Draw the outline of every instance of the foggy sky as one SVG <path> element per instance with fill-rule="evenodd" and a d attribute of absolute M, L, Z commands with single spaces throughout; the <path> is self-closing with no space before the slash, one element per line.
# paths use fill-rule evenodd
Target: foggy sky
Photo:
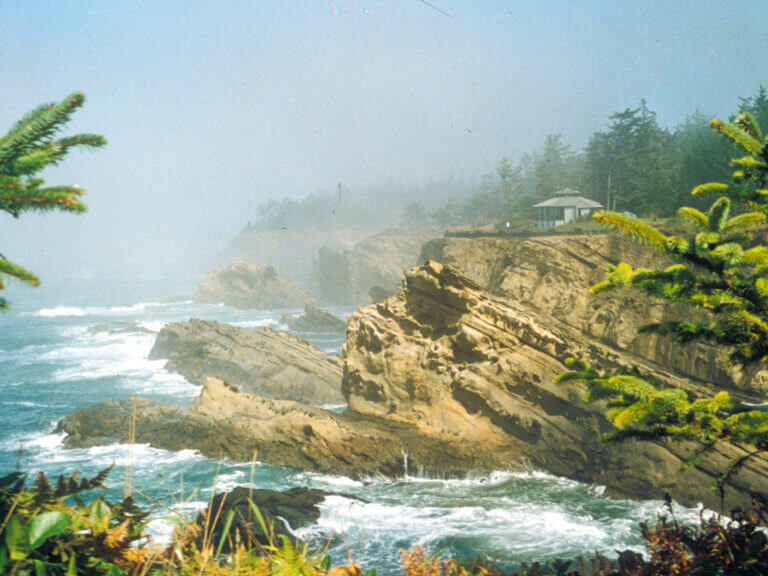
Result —
<path fill-rule="evenodd" d="M 183 270 L 198 272 L 256 213 L 256 204 L 269 197 L 299 196 L 344 182 L 349 188 L 390 181 L 415 182 L 449 177 L 480 178 L 504 155 L 513 158 L 540 145 L 547 133 L 558 133 L 578 151 L 592 132 L 603 127 L 609 114 L 646 100 L 663 126 L 672 127 L 696 110 L 712 115 L 727 115 L 768 80 L 768 3 L 704 1 L 554 2 L 430 0 L 451 18 L 417 0 L 270 2 L 213 1 L 49 2 L 0 0 L 0 129 L 2 133 L 30 108 L 82 90 L 88 99 L 64 133 L 87 131 L 103 134 L 109 141 L 107 149 L 70 155 L 62 165 L 45 173 L 47 184 L 76 184 L 85 187 L 90 211 L 84 215 L 26 215 L 17 221 L 0 214 L 0 252 L 49 279 L 107 276 L 130 279 Z"/>

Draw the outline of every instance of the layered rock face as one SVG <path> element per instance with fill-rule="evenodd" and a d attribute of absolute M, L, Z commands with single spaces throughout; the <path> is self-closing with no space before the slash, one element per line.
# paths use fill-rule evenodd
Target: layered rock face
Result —
<path fill-rule="evenodd" d="M 215 271 L 206 276 L 194 296 L 194 301 L 214 304 L 223 303 L 237 308 L 252 309 L 294 308 L 317 304 L 316 300 L 291 280 L 278 274 L 272 266 L 265 267 L 238 260 L 226 269 Z"/>
<path fill-rule="evenodd" d="M 636 365 L 645 373 L 699 395 L 711 392 L 703 383 L 670 375 L 665 367 L 621 351 L 584 334 L 567 323 L 554 320 L 505 298 L 488 296 L 478 284 L 447 267 L 431 262 L 407 274 L 403 293 L 380 304 L 364 308 L 349 317 L 348 339 L 344 345 L 344 390 L 351 411 L 367 416 L 412 425 L 426 436 L 455 435 L 477 444 L 490 432 L 489 448 L 501 439 L 520 444 L 533 466 L 583 481 L 604 484 L 614 493 L 640 497 L 660 497 L 667 491 L 681 502 L 719 504 L 711 491 L 717 471 L 722 471 L 725 459 L 743 454 L 735 447 L 722 446 L 708 460 L 685 472 L 679 470 L 691 447 L 647 442 L 633 442 L 603 447 L 598 438 L 611 428 L 600 407 L 582 403 L 583 389 L 552 384 L 555 376 L 567 368 L 561 363 L 568 355 L 582 358 L 597 366 Z M 754 460 L 740 472 L 728 498 L 743 503 L 749 499 L 749 491 L 763 486 L 768 473 L 768 460 Z"/>
<path fill-rule="evenodd" d="M 723 357 L 704 347 L 674 347 L 651 335 L 636 335 L 640 325 L 682 312 L 649 302 L 627 291 L 596 300 L 587 294 L 588 287 L 601 279 L 607 264 L 626 259 L 636 266 L 648 262 L 636 245 L 609 235 L 526 239 L 449 239 L 428 243 L 424 255 L 436 254 L 463 267 L 472 278 L 433 261 L 407 273 L 402 292 L 350 315 L 343 353 L 343 392 L 350 410 L 338 413 L 285 400 L 270 400 L 208 378 L 200 396 L 189 409 L 136 401 L 136 441 L 170 449 L 195 448 L 208 456 L 251 460 L 358 477 L 374 474 L 402 475 L 406 453 L 412 469 L 447 476 L 479 470 L 539 468 L 583 481 L 606 485 L 612 494 L 657 499 L 667 492 L 683 504 L 721 505 L 711 486 L 730 461 L 746 454 L 735 446 L 721 445 L 685 472 L 679 470 L 694 446 L 635 441 L 603 446 L 599 436 L 613 428 L 604 416 L 605 406 L 583 404 L 581 387 L 552 384 L 555 376 L 565 370 L 564 358 L 575 355 L 602 369 L 624 364 L 699 396 L 713 394 L 713 382 L 751 401 L 763 401 L 757 385 L 746 386 L 737 373 L 721 369 Z M 169 327 L 158 341 L 152 357 L 171 357 L 177 353 L 193 379 L 218 373 L 205 367 L 212 358 L 232 372 L 217 372 L 234 383 L 240 383 L 247 366 L 271 365 L 277 352 L 259 355 L 259 348 L 294 350 L 272 331 L 245 331 L 212 323 L 197 321 Z M 70 447 L 127 440 L 133 401 L 100 404 L 65 418 L 60 425 Z M 726 506 L 748 503 L 751 490 L 765 491 L 768 461 L 762 456 L 741 467 L 726 495 Z M 256 332 L 261 339 L 245 346 L 252 358 L 236 348 Z M 299 365 L 307 359 L 298 351 L 286 362 Z M 298 399 L 296 391 L 280 398 Z M 263 396 L 265 392 L 256 385 L 251 390 Z"/>
<path fill-rule="evenodd" d="M 279 332 L 266 328 L 257 330 L 241 328 L 219 322 L 194 319 L 187 322 L 169 324 L 160 331 L 148 358 L 153 360 L 167 359 L 166 368 L 182 375 L 192 383 L 202 385 L 208 377 L 216 377 L 228 381 L 243 391 L 270 398 L 289 399 L 309 404 L 343 403 L 344 399 L 340 391 L 342 370 L 339 358 L 325 353 L 304 340 L 285 332 Z"/>
<path fill-rule="evenodd" d="M 603 280 L 609 264 L 625 261 L 634 266 L 656 266 L 665 264 L 658 254 L 628 238 L 611 234 L 526 238 L 450 238 L 428 241 L 424 247 L 419 261 L 432 259 L 457 269 L 490 293 L 507 298 L 517 306 L 536 312 L 573 327 L 583 334 L 619 351 L 634 354 L 684 376 L 726 388 L 768 393 L 768 375 L 762 374 L 749 380 L 738 369 L 727 366 L 724 350 L 702 345 L 680 347 L 669 338 L 651 334 L 639 334 L 638 329 L 645 324 L 690 317 L 691 309 L 645 298 L 632 291 L 614 292 L 599 297 L 588 294 L 589 287 Z"/>

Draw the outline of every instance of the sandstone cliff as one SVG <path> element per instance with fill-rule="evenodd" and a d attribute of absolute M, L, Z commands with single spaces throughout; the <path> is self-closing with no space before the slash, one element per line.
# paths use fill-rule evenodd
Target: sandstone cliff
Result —
<path fill-rule="evenodd" d="M 202 385 L 208 377 L 217 377 L 226 380 L 241 390 L 268 398 L 289 399 L 310 404 L 343 403 L 344 399 L 340 392 L 342 372 L 340 358 L 327 354 L 302 339 L 285 332 L 279 332 L 266 328 L 257 330 L 242 328 L 218 322 L 193 319 L 189 321 L 166 325 L 159 333 L 149 356 L 152 360 L 167 359 L 166 368 L 182 375 L 190 382 Z"/>
<path fill-rule="evenodd" d="M 710 486 L 728 461 L 745 453 L 724 444 L 690 470 L 679 471 L 692 446 L 634 441 L 613 446 L 601 445 L 600 435 L 611 429 L 600 405 L 584 405 L 580 388 L 552 384 L 567 356 L 578 356 L 597 366 L 635 365 L 647 374 L 699 395 L 711 394 L 713 381 L 750 400 L 762 400 L 758 385 L 745 386 L 736 373 L 720 369 L 722 359 L 706 347 L 677 349 L 661 339 L 636 333 L 638 325 L 682 312 L 646 301 L 629 292 L 598 300 L 587 295 L 588 286 L 601 278 L 606 265 L 622 259 L 638 265 L 648 257 L 633 244 L 609 235 L 526 239 L 447 239 L 429 243 L 424 250 L 462 267 L 473 279 L 433 261 L 407 273 L 402 292 L 350 315 L 343 353 L 343 391 L 350 409 L 340 414 L 285 401 L 265 400 L 209 380 L 191 410 L 139 402 L 137 417 L 138 440 L 167 448 L 194 447 L 209 455 L 248 461 L 257 450 L 259 459 L 269 463 L 354 475 L 402 473 L 404 454 L 409 454 L 411 468 L 448 476 L 476 470 L 539 468 L 587 482 L 606 485 L 612 494 L 657 498 L 668 492 L 681 503 L 720 506 Z M 67 417 L 61 424 L 68 445 L 81 446 L 127 436 L 131 402 L 103 404 Z M 742 467 L 728 492 L 726 505 L 747 502 L 751 490 L 765 490 L 768 460 L 760 457 Z"/>
<path fill-rule="evenodd" d="M 480 446 L 487 433 L 494 443 L 503 438 L 522 446 L 532 465 L 571 478 L 606 485 L 613 493 L 641 497 L 659 497 L 668 492 L 681 502 L 718 504 L 711 490 L 716 472 L 723 469 L 725 460 L 744 453 L 731 446 L 720 446 L 710 458 L 684 473 L 679 470 L 691 447 L 639 441 L 604 447 L 598 437 L 611 428 L 599 406 L 586 405 L 580 400 L 583 390 L 553 384 L 553 377 L 566 369 L 562 363 L 568 355 L 582 358 L 597 366 L 636 365 L 645 373 L 699 395 L 712 391 L 704 382 L 669 374 L 665 367 L 628 352 L 624 352 L 565 323 L 508 299 L 488 295 L 478 284 L 447 267 L 431 262 L 407 274 L 403 293 L 379 304 L 362 309 L 349 317 L 348 338 L 344 346 L 344 392 L 351 412 L 413 425 L 425 436 L 455 435 Z M 747 502 L 750 490 L 761 489 L 768 474 L 768 459 L 752 461 L 739 474 L 729 496 L 732 502 Z M 489 429 L 480 432 L 479 421 Z"/>
<path fill-rule="evenodd" d="M 214 304 L 223 303 L 238 308 L 247 309 L 252 308 L 265 309 L 302 307 L 307 304 L 313 305 L 318 302 L 291 280 L 278 274 L 272 266 L 265 267 L 239 260 L 226 268 L 208 274 L 194 295 L 194 301 Z"/>
<path fill-rule="evenodd" d="M 679 346 L 666 337 L 639 333 L 638 328 L 645 324 L 680 318 L 691 314 L 691 309 L 645 298 L 632 291 L 616 292 L 597 297 L 588 294 L 589 287 L 603 280 L 608 264 L 627 261 L 634 266 L 651 266 L 663 264 L 659 255 L 629 238 L 613 234 L 554 236 L 527 238 L 448 238 L 428 241 L 424 246 L 419 261 L 434 260 L 455 268 L 492 294 L 507 298 L 517 306 L 534 311 L 575 328 L 583 334 L 619 351 L 635 354 L 686 377 L 728 388 L 739 388 L 760 392 L 768 392 L 768 375 L 761 373 L 752 379 L 744 378 L 740 371 L 726 366 L 726 354 L 721 350 L 707 346 Z"/>

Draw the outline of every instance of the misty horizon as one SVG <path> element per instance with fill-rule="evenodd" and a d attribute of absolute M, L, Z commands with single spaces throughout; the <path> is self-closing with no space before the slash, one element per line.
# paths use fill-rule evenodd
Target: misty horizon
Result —
<path fill-rule="evenodd" d="M 333 191 L 340 182 L 349 193 L 387 185 L 424 186 L 442 182 L 478 183 L 502 157 L 516 158 L 539 147 L 548 134 L 558 134 L 575 152 L 584 148 L 591 133 L 605 128 L 610 114 L 646 102 L 662 127 L 671 129 L 695 112 L 726 117 L 768 80 L 763 22 L 768 21 L 768 5 L 756 2 L 737 7 L 715 2 L 660 3 L 552 2 L 544 4 L 435 2 L 438 10 L 418 0 L 309 3 L 296 8 L 272 2 L 187 5 L 140 2 L 125 6 L 46 2 L 0 5 L 4 35 L 0 65 L 8 82 L 0 95 L 0 126 L 3 132 L 31 108 L 81 90 L 87 101 L 66 128 L 65 134 L 87 131 L 103 134 L 110 144 L 102 150 L 74 154 L 44 175 L 48 184 L 76 184 L 85 188 L 89 212 L 79 217 L 64 214 L 28 215 L 16 220 L 6 216 L 0 238 L 3 253 L 41 275 L 44 284 L 67 285 L 67 280 L 110 278 L 130 284 L 135 278 L 199 277 L 246 224 L 258 218 L 257 207 L 267 199 L 299 198 L 320 190 Z M 13 282 L 8 291 L 11 301 L 20 288 Z"/>

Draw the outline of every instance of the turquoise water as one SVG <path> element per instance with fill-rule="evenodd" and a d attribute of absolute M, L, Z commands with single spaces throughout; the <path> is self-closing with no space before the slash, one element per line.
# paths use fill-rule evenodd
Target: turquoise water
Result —
<path fill-rule="evenodd" d="M 113 464 L 107 487 L 107 498 L 118 499 L 123 495 L 126 465 L 134 461 L 133 483 L 145 505 L 158 513 L 149 530 L 159 539 L 167 538 L 172 528 L 165 505 L 185 515 L 204 506 L 212 493 L 241 485 L 277 489 L 299 486 L 319 487 L 335 494 L 326 499 L 318 525 L 298 532 L 316 542 L 330 541 L 333 556 L 341 562 L 350 557 L 365 567 L 378 567 L 381 574 L 397 573 L 399 549 L 415 545 L 464 557 L 487 555 L 504 565 L 550 557 L 567 557 L 599 551 L 609 555 L 623 548 L 641 549 L 639 521 L 653 522 L 662 508 L 661 501 L 635 501 L 606 498 L 601 487 L 587 485 L 535 471 L 518 475 L 501 471 L 488 476 L 446 480 L 418 478 L 377 479 L 361 482 L 338 476 L 319 475 L 256 463 L 235 463 L 205 458 L 191 450 L 172 452 L 141 445 L 118 444 L 87 449 L 67 449 L 54 431 L 58 421 L 69 413 L 101 401 L 138 395 L 165 402 L 189 404 L 200 389 L 163 368 L 164 361 L 146 360 L 157 333 L 165 323 L 194 317 L 230 322 L 239 326 L 280 328 L 279 316 L 300 310 L 241 311 L 222 306 L 194 304 L 183 293 L 167 299 L 100 298 L 83 289 L 67 300 L 50 291 L 41 297 L 10 295 L 15 308 L 0 319 L 0 472 L 42 470 L 51 476 L 78 471 L 87 477 Z M 329 353 L 339 353 L 343 336 L 299 333 Z M 678 508 L 678 516 L 694 520 L 698 511 Z"/>

